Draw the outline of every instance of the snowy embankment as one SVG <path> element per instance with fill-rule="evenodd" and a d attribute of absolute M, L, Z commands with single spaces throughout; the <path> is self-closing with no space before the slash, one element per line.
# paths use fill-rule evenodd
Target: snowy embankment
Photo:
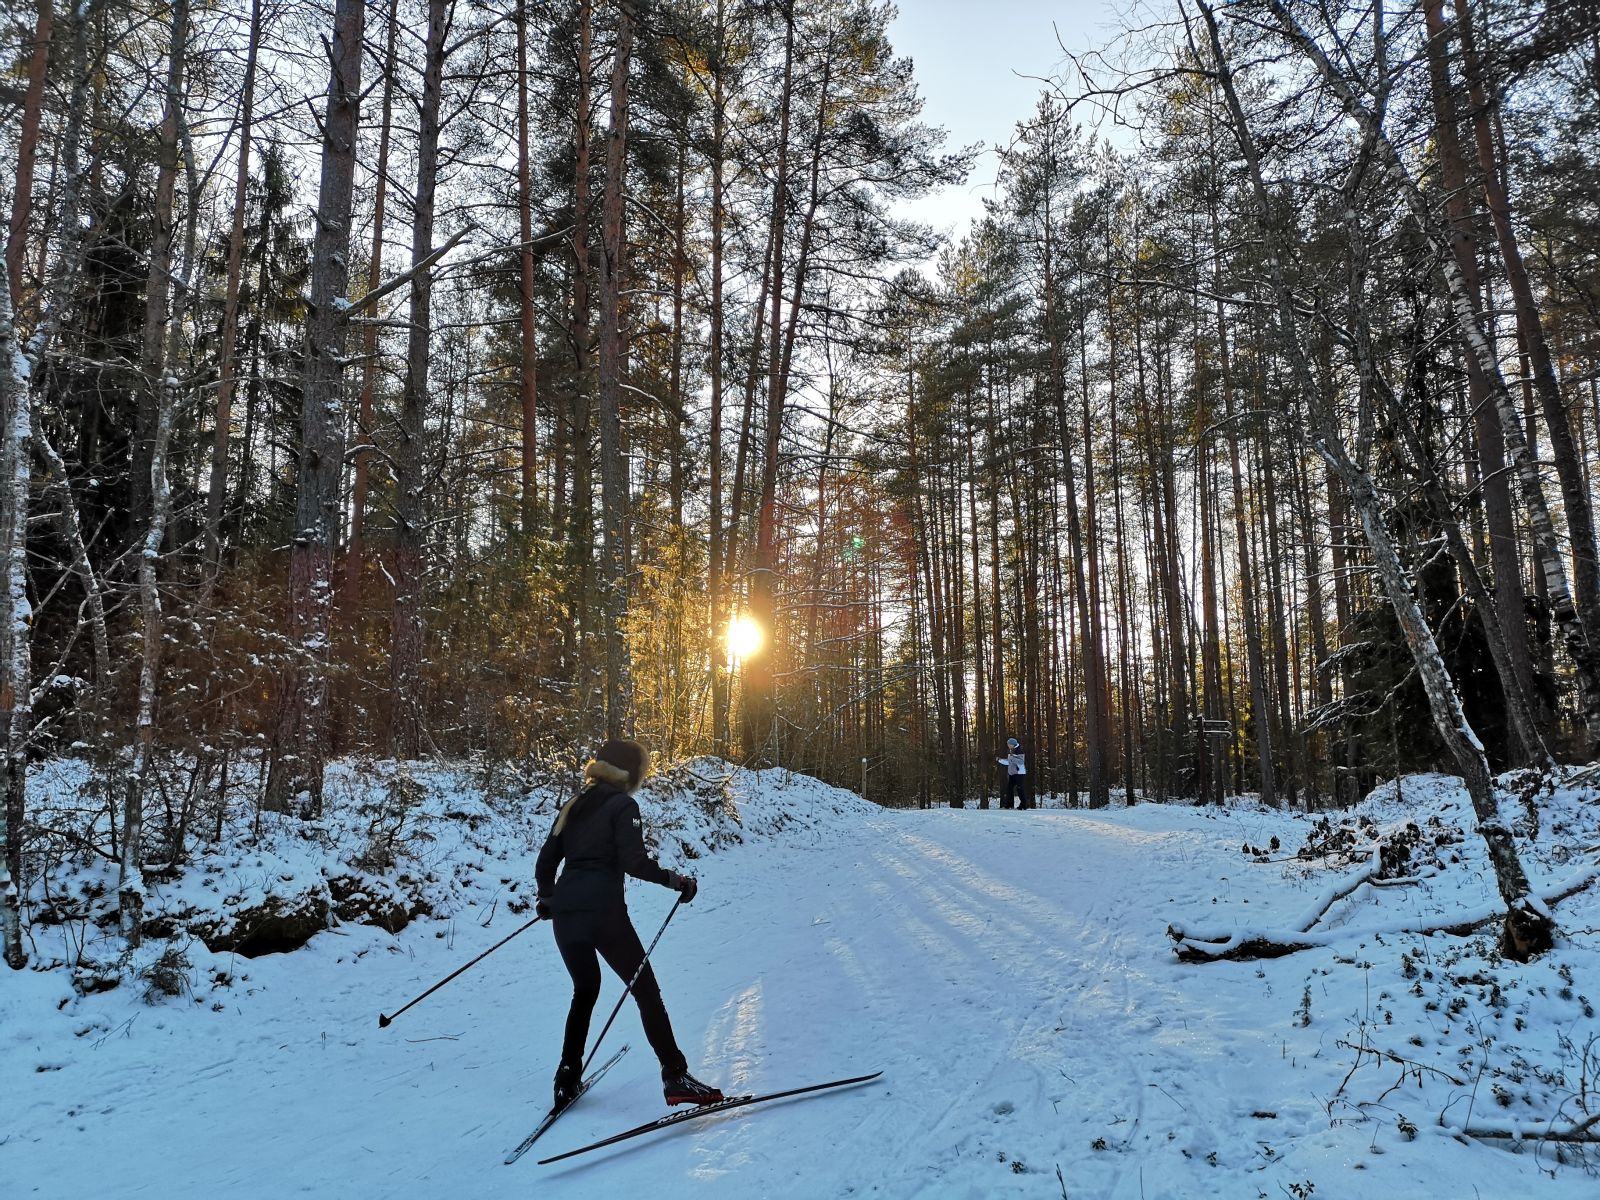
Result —
<path fill-rule="evenodd" d="M 719 1117 L 551 1168 L 499 1160 L 543 1112 L 568 991 L 549 933 L 537 926 L 380 1032 L 375 1021 L 527 920 L 533 857 L 562 789 L 483 788 L 466 772 L 347 767 L 330 792 L 330 818 L 311 829 L 279 818 L 232 830 L 227 849 L 152 887 L 151 914 L 172 932 L 120 970 L 145 972 L 110 990 L 112 940 L 94 925 L 103 878 L 62 865 L 51 883 L 59 924 L 34 926 L 38 960 L 99 959 L 77 982 L 65 968 L 0 975 L 0 1170 L 8 1196 L 524 1196 L 535 1186 L 575 1195 L 988 1197 L 1593 1196 L 1582 1147 L 1462 1138 L 1451 1131 L 1577 1124 L 1600 1110 L 1600 898 L 1592 887 L 1558 905 L 1559 948 L 1530 966 L 1501 959 L 1490 927 L 1462 935 L 1383 932 L 1495 904 L 1466 797 L 1445 777 L 1411 777 L 1330 825 L 1262 808 L 889 812 L 802 777 L 696 760 L 647 788 L 641 802 L 665 861 L 701 876 L 701 897 L 676 915 L 654 958 L 690 1066 L 729 1091 L 761 1091 L 883 1068 L 884 1080 L 862 1089 Z M 1210 935 L 1291 928 L 1410 821 L 1408 884 L 1357 888 L 1318 919 L 1320 945 L 1268 961 L 1179 963 L 1166 933 L 1172 923 Z M 554 1153 L 647 1119 L 662 1110 L 654 1065 L 630 1010 L 607 1040 L 634 1050 L 540 1145 Z M 1537 888 L 1556 887 L 1600 855 L 1600 809 L 1587 782 L 1543 798 L 1538 836 L 1518 839 Z M 298 951 L 247 958 L 237 944 L 272 898 L 320 896 L 337 922 Z M 647 940 L 672 906 L 670 892 L 635 884 L 629 902 Z M 68 766 L 45 767 L 39 790 L 70 791 Z M 595 1027 L 621 990 L 608 980 Z"/>

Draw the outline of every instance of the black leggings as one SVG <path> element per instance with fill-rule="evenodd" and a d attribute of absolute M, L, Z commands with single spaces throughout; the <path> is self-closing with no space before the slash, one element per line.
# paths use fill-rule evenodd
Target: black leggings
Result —
<path fill-rule="evenodd" d="M 1015 795 L 1018 808 L 1024 809 L 1034 807 L 1030 784 L 1030 777 L 1026 775 L 1008 775 L 1002 795 L 1001 808 L 1012 808 L 1012 799 Z"/>
<path fill-rule="evenodd" d="M 573 997 L 565 1028 L 562 1063 L 582 1064 L 591 1016 L 600 993 L 601 977 L 597 955 L 603 959 L 626 985 L 645 958 L 644 948 L 625 910 L 558 913 L 553 920 L 556 944 L 573 981 Z M 645 1033 L 664 1071 L 683 1072 L 688 1064 L 676 1041 L 653 969 L 646 964 L 633 985 L 631 994 L 638 1006 Z"/>

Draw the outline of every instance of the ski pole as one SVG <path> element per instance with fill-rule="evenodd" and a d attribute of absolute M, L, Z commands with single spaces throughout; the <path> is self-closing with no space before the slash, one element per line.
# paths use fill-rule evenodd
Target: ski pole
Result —
<path fill-rule="evenodd" d="M 471 967 L 544 918 L 536 916 L 488 949 L 432 986 L 398 1010 L 391 1016 L 380 1013 L 378 1023 L 380 1028 L 385 1028 L 397 1017 L 463 973 Z"/>
<path fill-rule="evenodd" d="M 642 961 L 629 980 L 622 995 L 617 1002 L 583 1064 L 581 1074 L 586 1073 L 589 1065 L 635 983 L 649 963 L 649 958 L 675 913 L 684 901 L 681 893 L 645 952 Z"/>

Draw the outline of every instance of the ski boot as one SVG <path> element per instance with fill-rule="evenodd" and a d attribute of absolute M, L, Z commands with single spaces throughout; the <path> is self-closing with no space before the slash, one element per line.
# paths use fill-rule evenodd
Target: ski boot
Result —
<path fill-rule="evenodd" d="M 721 1102 L 725 1097 L 720 1090 L 696 1079 L 685 1069 L 680 1071 L 663 1070 L 662 1075 L 665 1102 L 670 1106 L 688 1104 L 696 1106 Z"/>
<path fill-rule="evenodd" d="M 552 1110 L 559 1110 L 570 1104 L 576 1096 L 581 1085 L 581 1064 L 563 1063 L 559 1066 L 554 1079 Z"/>

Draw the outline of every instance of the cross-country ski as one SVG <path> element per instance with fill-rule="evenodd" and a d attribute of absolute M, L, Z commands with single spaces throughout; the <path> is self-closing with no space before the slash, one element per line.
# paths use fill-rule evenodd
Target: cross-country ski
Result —
<path fill-rule="evenodd" d="M 759 1095 L 731 1096 L 719 1101 L 702 1104 L 687 1110 L 670 1113 L 625 1131 L 538 1161 L 542 1165 L 548 1165 L 696 1119 L 745 1107 L 864 1083 L 881 1077 L 882 1071 L 869 1074 Z"/>
<path fill-rule="evenodd" d="M 619 1061 L 630 1047 L 624 1045 L 597 1069 L 584 1078 L 574 1093 L 558 1106 L 552 1108 L 531 1133 L 507 1154 L 504 1160 L 505 1165 L 514 1164 L 536 1144 L 564 1113 L 584 1095 Z"/>

